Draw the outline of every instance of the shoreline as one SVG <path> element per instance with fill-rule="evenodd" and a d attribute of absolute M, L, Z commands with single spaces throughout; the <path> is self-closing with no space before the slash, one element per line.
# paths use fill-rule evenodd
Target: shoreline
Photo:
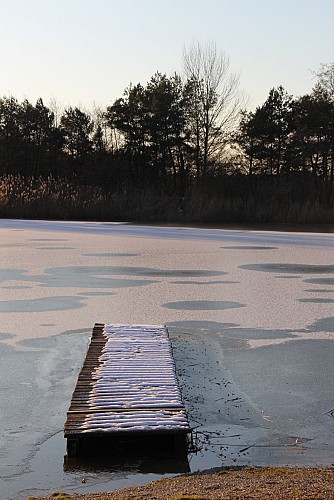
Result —
<path fill-rule="evenodd" d="M 334 498 L 333 484 L 334 476 L 334 467 L 327 468 L 265 467 L 240 467 L 215 469 L 158 480 L 145 485 L 117 490 L 109 493 L 85 494 L 69 494 L 57 492 L 47 497 L 41 497 L 29 496 L 28 500 L 46 499 L 57 498 L 72 500 L 80 499 L 85 500 L 196 500 L 227 499 L 290 499 L 295 498 L 299 500 L 313 499 L 314 500 Z"/>
<path fill-rule="evenodd" d="M 124 225 L 129 226 L 152 227 L 179 228 L 202 229 L 219 229 L 223 230 L 271 232 L 305 233 L 334 234 L 334 223 L 328 223 L 320 224 L 314 223 L 297 224 L 291 223 L 241 223 L 217 223 L 189 221 L 184 221 L 180 219 L 169 221 L 157 220 L 153 221 L 149 220 L 113 220 L 90 218 L 92 219 L 84 219 L 70 218 L 66 219 L 48 218 L 16 217 L 11 217 L 1 216 L 0 220 L 17 222 L 52 223 L 74 224 L 78 223 L 89 224 Z"/>

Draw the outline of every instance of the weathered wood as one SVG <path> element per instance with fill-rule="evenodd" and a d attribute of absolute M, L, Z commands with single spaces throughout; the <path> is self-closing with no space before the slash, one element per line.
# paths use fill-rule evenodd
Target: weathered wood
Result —
<path fill-rule="evenodd" d="M 68 455 L 76 454 L 78 447 L 78 440 L 85 436 L 90 436 L 114 433 L 150 433 L 168 434 L 185 437 L 190 430 L 178 385 L 172 351 L 167 328 L 162 326 L 111 325 L 95 324 L 87 354 L 72 397 L 63 433 L 68 442 Z"/>

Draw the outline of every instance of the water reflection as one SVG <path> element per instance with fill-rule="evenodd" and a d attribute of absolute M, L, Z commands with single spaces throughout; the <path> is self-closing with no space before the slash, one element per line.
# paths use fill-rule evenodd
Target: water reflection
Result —
<path fill-rule="evenodd" d="M 74 296 L 60 296 L 56 297 L 46 297 L 35 299 L 18 300 L 0 301 L 0 312 L 5 313 L 20 312 L 18 313 L 29 312 L 59 311 L 83 308 L 85 305 L 82 298 Z"/>
<path fill-rule="evenodd" d="M 225 329 L 238 326 L 238 324 L 232 323 L 223 323 L 212 321 L 205 321 L 188 320 L 184 321 L 177 321 L 168 323 L 168 328 L 170 332 L 174 329 L 183 333 L 189 332 L 210 333 L 214 333 L 219 332 Z"/>
<path fill-rule="evenodd" d="M 16 286 L 12 285 L 14 286 L 5 286 L 1 287 L 4 289 L 19 290 L 25 289 L 29 289 L 32 287 L 21 285 L 23 286 L 18 285 Z"/>
<path fill-rule="evenodd" d="M 223 332 L 230 336 L 237 337 L 245 339 L 267 339 L 294 338 L 298 337 L 295 331 L 289 330 L 262 329 L 248 328 L 231 328 Z"/>
<path fill-rule="evenodd" d="M 275 276 L 275 278 L 280 279 L 299 279 L 303 277 L 299 275 L 295 275 L 289 276 L 291 275 L 286 276 L 282 276 L 278 275 L 279 276 Z"/>
<path fill-rule="evenodd" d="M 220 310 L 245 307 L 245 305 L 237 302 L 229 301 L 223 301 L 201 300 L 196 300 L 192 301 L 187 301 L 171 302 L 163 304 L 161 306 L 169 309 L 192 310 Z"/>
<path fill-rule="evenodd" d="M 243 245 L 241 246 L 236 245 L 232 246 L 229 246 L 219 247 L 223 249 L 240 250 L 274 250 L 278 249 L 278 247 L 270 246 L 253 246 Z"/>
<path fill-rule="evenodd" d="M 55 346 L 55 343 L 60 342 L 58 343 L 63 344 L 69 337 L 73 336 L 73 340 L 74 338 L 77 343 L 82 334 L 86 334 L 82 338 L 84 339 L 86 335 L 90 335 L 91 333 L 91 328 L 90 327 L 83 329 L 67 330 L 59 334 L 55 337 L 30 338 L 18 341 L 19 346 L 31 347 L 35 349 L 49 349 Z M 52 326 L 52 324 L 46 324 L 40 326 Z"/>
<path fill-rule="evenodd" d="M 55 287 L 66 288 L 72 288 L 76 287 L 89 289 L 94 288 L 118 288 L 142 286 L 156 282 L 152 280 L 127 279 L 113 278 L 105 277 L 111 274 L 115 274 L 113 270 L 108 266 L 71 266 L 65 267 L 46 269 L 43 274 L 37 275 L 30 275 L 25 269 L 0 269 L 0 282 L 16 281 L 36 283 L 40 286 L 55 288 Z"/>
<path fill-rule="evenodd" d="M 199 270 L 200 269 L 192 270 L 177 269 L 173 270 L 167 269 L 145 267 L 123 266 L 77 266 L 70 268 L 66 268 L 66 271 L 70 270 L 71 272 L 76 273 L 102 274 L 116 276 L 135 276 L 158 277 L 210 277 L 226 275 L 228 273 L 221 271 Z M 63 268 L 57 268 L 53 269 L 48 269 L 45 271 L 49 274 L 61 273 Z"/>
<path fill-rule="evenodd" d="M 36 250 L 65 250 L 74 249 L 74 247 L 59 247 L 44 246 L 42 247 L 35 247 Z"/>
<path fill-rule="evenodd" d="M 316 278 L 312 279 L 305 279 L 304 281 L 305 283 L 309 283 L 323 285 L 334 285 L 334 278 Z"/>
<path fill-rule="evenodd" d="M 79 267 L 55 268 L 46 270 L 46 275 L 42 275 L 40 279 L 42 286 L 54 288 L 56 287 L 67 288 L 71 288 L 75 287 L 91 289 L 94 288 L 114 288 L 135 287 L 144 286 L 155 282 L 151 280 L 140 280 L 132 279 L 112 278 L 108 277 L 111 273 L 109 268 L 105 266 L 90 267 L 78 266 Z"/>
<path fill-rule="evenodd" d="M 60 238 L 34 238 L 32 239 L 28 239 L 28 241 L 39 242 L 53 242 L 64 241 L 68 241 L 68 239 Z"/>
<path fill-rule="evenodd" d="M 23 269 L 0 269 L 0 282 L 11 281 L 35 281 L 28 279 L 31 277 L 26 276 L 27 271 Z"/>
<path fill-rule="evenodd" d="M 7 340 L 15 337 L 14 336 L 13 334 L 12 334 L 1 332 L 0 333 L 0 341 Z"/>
<path fill-rule="evenodd" d="M 176 450 L 174 445 L 174 441 L 172 437 L 159 435 L 151 436 L 143 436 L 115 438 L 108 436 L 89 438 L 85 438 L 82 442 L 78 456 L 74 457 L 64 456 L 64 472 L 77 472 L 77 471 L 94 473 L 103 472 L 118 472 L 123 471 L 143 474 L 154 473 L 158 474 L 175 473 L 186 473 L 190 471 L 187 452 L 187 448 Z"/>
<path fill-rule="evenodd" d="M 334 265 L 316 265 L 300 264 L 278 263 L 256 263 L 252 264 L 240 265 L 239 268 L 249 270 L 267 272 L 297 274 L 327 274 L 334 273 Z M 334 284 L 334 278 L 333 281 Z"/>
<path fill-rule="evenodd" d="M 189 333 L 194 334 L 207 335 L 214 334 L 218 336 L 220 345 L 226 348 L 245 348 L 249 347 L 247 341 L 248 340 L 294 339 L 299 337 L 299 331 L 287 329 L 283 330 L 279 329 L 241 328 L 238 325 L 233 323 L 222 323 L 210 321 L 180 321 L 176 322 L 168 323 L 168 328 L 171 333 L 175 334 L 180 333 L 185 334 Z"/>
<path fill-rule="evenodd" d="M 310 328 L 317 330 L 323 330 L 329 332 L 334 332 L 334 317 L 328 317 L 319 320 L 312 324 Z"/>
<path fill-rule="evenodd" d="M 110 258 L 117 257 L 133 257 L 141 255 L 137 253 L 84 253 L 83 256 L 94 257 L 106 257 Z"/>
<path fill-rule="evenodd" d="M 135 287 L 148 285 L 157 282 L 150 279 L 132 279 L 116 278 L 113 276 L 130 276 L 134 278 L 143 277 L 154 278 L 196 278 L 222 276 L 229 274 L 223 271 L 212 271 L 197 269 L 158 269 L 147 267 L 115 266 L 71 266 L 67 267 L 56 267 L 46 269 L 43 274 L 35 275 L 31 275 L 24 269 L 0 269 L 0 282 L 16 281 L 37 283 L 41 286 L 56 288 L 114 288 Z M 233 281 L 213 281 L 212 284 L 218 284 L 223 283 L 227 284 L 234 283 Z M 193 282 L 189 281 L 179 283 L 193 284 Z M 199 282 L 196 284 L 203 284 Z"/>
<path fill-rule="evenodd" d="M 172 281 L 171 284 L 182 285 L 208 285 L 235 284 L 240 283 L 237 281 L 230 281 L 227 280 L 223 281 L 207 281 L 203 282 L 195 281 Z"/>
<path fill-rule="evenodd" d="M 199 270 L 170 270 L 141 267 L 121 266 L 70 266 L 66 267 L 48 268 L 41 275 L 29 275 L 27 270 L 21 269 L 0 269 L 0 282 L 12 281 L 33 282 L 45 287 L 65 287 L 100 288 L 117 288 L 142 286 L 157 282 L 150 279 L 133 279 L 115 278 L 115 276 L 148 277 L 175 277 L 179 278 L 188 277 L 212 277 L 225 275 L 228 273 L 221 271 Z"/>
<path fill-rule="evenodd" d="M 322 304 L 330 303 L 334 303 L 334 299 L 327 298 L 323 298 L 317 297 L 319 298 L 307 298 L 297 299 L 298 302 L 305 303 L 324 303 Z"/>

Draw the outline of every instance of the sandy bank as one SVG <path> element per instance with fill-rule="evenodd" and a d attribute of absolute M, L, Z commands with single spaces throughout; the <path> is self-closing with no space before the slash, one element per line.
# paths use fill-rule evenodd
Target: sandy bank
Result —
<path fill-rule="evenodd" d="M 140 500 L 171 500 L 242 499 L 330 499 L 334 498 L 333 482 L 334 478 L 334 468 L 265 468 L 247 467 L 239 470 L 216 469 L 208 472 L 187 475 L 156 481 L 143 486 L 123 489 L 111 493 L 78 495 L 55 494 L 45 498 L 87 499 Z M 41 497 L 28 497 L 32 500 Z"/>

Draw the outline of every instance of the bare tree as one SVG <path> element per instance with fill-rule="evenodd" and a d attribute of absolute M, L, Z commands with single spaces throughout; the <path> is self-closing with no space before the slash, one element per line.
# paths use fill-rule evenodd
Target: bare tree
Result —
<path fill-rule="evenodd" d="M 229 58 L 223 53 L 218 51 L 215 44 L 210 43 L 204 46 L 198 43 L 193 45 L 188 49 L 184 49 L 183 56 L 183 67 L 186 80 L 185 85 L 185 95 L 188 102 L 188 117 L 187 115 L 189 140 L 195 152 L 195 159 L 197 179 L 205 180 L 207 174 L 209 162 L 214 160 L 217 156 L 221 155 L 222 150 L 226 145 L 229 135 L 236 123 L 240 109 L 244 103 L 244 99 L 239 90 L 239 77 L 229 71 Z"/>
<path fill-rule="evenodd" d="M 333 191 L 334 169 L 334 62 L 320 65 L 320 69 L 314 73 L 317 78 L 317 82 L 313 90 L 313 94 L 317 101 L 323 108 L 327 110 L 326 115 L 325 122 L 321 128 L 321 137 L 322 135 L 325 154 L 323 156 L 323 169 L 324 177 L 327 178 L 327 165 L 330 160 L 330 190 Z"/>
<path fill-rule="evenodd" d="M 313 90 L 316 94 L 323 93 L 321 94 L 334 103 L 334 63 L 321 64 L 320 68 L 317 72 L 313 72 L 316 77 L 317 77 L 317 81 L 315 86 Z"/>

